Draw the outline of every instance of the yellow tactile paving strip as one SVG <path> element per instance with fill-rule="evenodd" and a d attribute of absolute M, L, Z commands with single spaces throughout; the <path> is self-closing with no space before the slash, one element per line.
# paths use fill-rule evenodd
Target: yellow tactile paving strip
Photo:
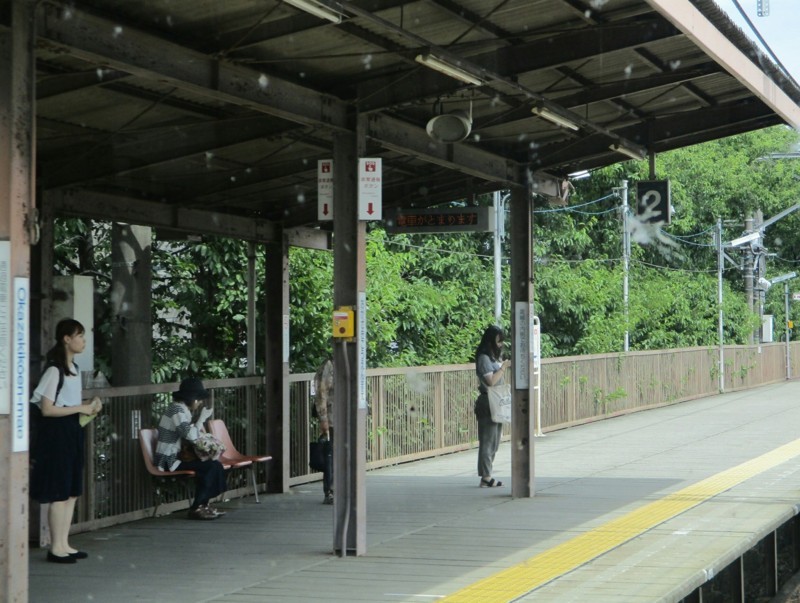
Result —
<path fill-rule="evenodd" d="M 569 540 L 527 560 L 481 580 L 440 600 L 449 603 L 508 603 L 592 560 L 654 527 L 755 476 L 800 455 L 800 438 L 756 458 L 722 472 L 640 508 L 586 533 Z"/>

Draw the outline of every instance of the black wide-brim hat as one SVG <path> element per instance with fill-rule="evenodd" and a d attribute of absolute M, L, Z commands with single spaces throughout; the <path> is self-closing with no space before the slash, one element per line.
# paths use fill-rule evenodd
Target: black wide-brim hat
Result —
<path fill-rule="evenodd" d="M 182 380 L 178 391 L 173 393 L 173 400 L 178 400 L 188 402 L 195 400 L 203 400 L 209 398 L 209 392 L 205 389 L 201 380 L 193 377 Z"/>

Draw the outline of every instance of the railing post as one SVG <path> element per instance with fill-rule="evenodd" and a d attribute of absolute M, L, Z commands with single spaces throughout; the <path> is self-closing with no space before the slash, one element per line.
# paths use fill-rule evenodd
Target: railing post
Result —
<path fill-rule="evenodd" d="M 435 446 L 440 449 L 444 447 L 444 438 L 445 424 L 444 417 L 444 381 L 442 372 L 437 372 L 433 374 L 434 382 L 434 411 L 435 433 Z"/>
<path fill-rule="evenodd" d="M 377 404 L 373 404 L 373 419 L 372 424 L 374 435 L 376 442 L 376 452 L 380 460 L 386 459 L 386 439 L 384 434 L 380 427 L 386 422 L 386 407 L 385 384 L 385 376 L 381 375 L 378 378 L 378 387 Z M 373 400 L 377 397 L 373 395 Z"/>

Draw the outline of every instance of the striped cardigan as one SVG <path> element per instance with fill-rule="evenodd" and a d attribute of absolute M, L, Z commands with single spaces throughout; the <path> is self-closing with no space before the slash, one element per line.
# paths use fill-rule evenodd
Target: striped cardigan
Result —
<path fill-rule="evenodd" d="M 179 453 L 181 449 L 181 440 L 184 439 L 192 442 L 198 438 L 200 431 L 196 425 L 192 423 L 192 416 L 188 408 L 183 402 L 175 401 L 168 408 L 160 420 L 158 427 L 158 440 L 153 463 L 162 471 L 175 471 L 180 463 Z"/>

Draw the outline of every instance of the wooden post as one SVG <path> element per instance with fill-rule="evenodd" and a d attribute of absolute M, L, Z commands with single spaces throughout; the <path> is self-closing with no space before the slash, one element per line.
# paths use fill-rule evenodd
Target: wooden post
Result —
<path fill-rule="evenodd" d="M 267 485 L 267 492 L 288 492 L 290 473 L 290 450 L 289 361 L 289 283 L 288 242 L 282 233 L 279 238 L 280 243 L 265 244 L 265 289 L 268 293 L 265 302 L 265 352 L 266 426 L 266 454 L 273 456 L 269 470 Z"/>
<path fill-rule="evenodd" d="M 340 339 L 334 342 L 334 483 L 334 550 L 343 556 L 349 554 L 362 555 L 366 553 L 366 406 L 360 407 L 358 347 L 367 343 L 356 327 L 354 339 L 346 342 Z M 344 133 L 334 135 L 334 308 L 349 306 L 354 309 L 356 325 L 361 313 L 366 307 L 366 269 L 365 252 L 366 224 L 358 219 L 357 178 L 357 148 L 355 135 Z"/>
<path fill-rule="evenodd" d="M 38 239 L 34 189 L 35 169 L 35 68 L 33 55 L 35 3 L 24 0 L 13 0 L 7 5 L 11 19 L 11 28 L 0 30 L 0 543 L 0 600 L 13 603 L 27 601 L 28 585 L 28 508 L 29 465 L 28 412 L 30 356 L 29 306 L 30 302 L 30 248 Z"/>
<path fill-rule="evenodd" d="M 511 196 L 510 241 L 511 245 L 511 269 L 510 282 L 512 318 L 511 325 L 511 339 L 516 350 L 522 342 L 530 351 L 532 333 L 530 328 L 533 296 L 532 242 L 532 206 L 530 190 L 526 189 L 512 189 Z M 534 418 L 533 372 L 529 352 L 521 359 L 515 358 L 515 363 L 522 359 L 528 366 L 514 366 L 513 408 L 511 435 L 512 475 L 511 493 L 514 498 L 530 497 L 534 495 Z M 517 389 L 517 382 L 520 375 L 528 375 L 528 383 L 525 388 Z M 523 305 L 527 312 L 520 316 L 519 307 Z M 527 337 L 527 342 L 519 340 Z"/>

